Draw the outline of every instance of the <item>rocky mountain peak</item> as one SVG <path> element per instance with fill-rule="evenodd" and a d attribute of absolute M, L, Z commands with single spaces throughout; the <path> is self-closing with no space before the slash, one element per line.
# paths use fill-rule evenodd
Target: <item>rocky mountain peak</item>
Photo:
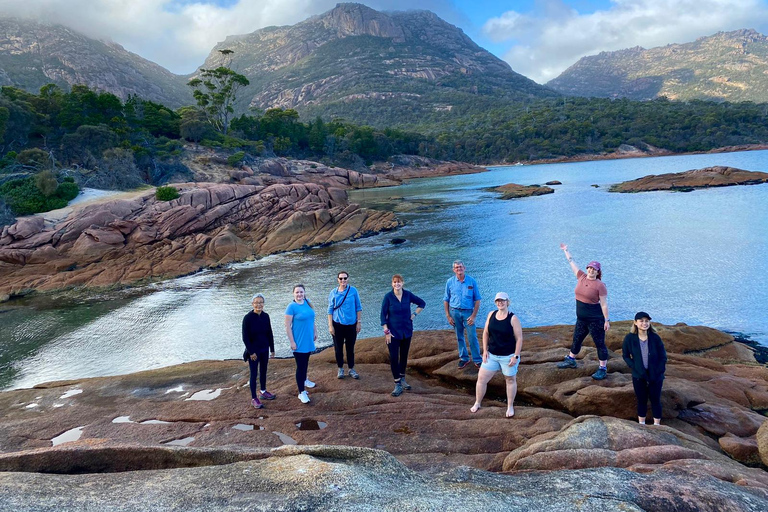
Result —
<path fill-rule="evenodd" d="M 752 29 L 741 29 L 728 32 L 720 32 L 685 43 L 679 43 L 648 49 L 638 47 L 595 55 L 582 58 L 547 85 L 557 91 L 568 95 L 594 97 L 625 97 L 636 100 L 647 100 L 663 96 L 675 100 L 699 99 L 721 101 L 745 101 L 768 102 L 768 37 Z"/>
<path fill-rule="evenodd" d="M 170 72 L 162 67 L 126 50 L 117 43 L 94 39 L 61 25 L 43 23 L 26 19 L 0 17 L 0 85 L 12 85 L 35 93 L 45 84 L 54 83 L 66 89 L 72 85 L 83 84 L 95 90 L 110 92 L 123 99 L 133 95 L 175 107 L 194 101 L 183 78 Z"/>
<path fill-rule="evenodd" d="M 405 42 L 405 34 L 402 27 L 397 25 L 390 16 L 358 3 L 339 3 L 335 8 L 321 16 L 319 20 L 325 27 L 336 30 L 338 37 L 342 37 L 364 35 L 391 38 L 396 42 Z"/>

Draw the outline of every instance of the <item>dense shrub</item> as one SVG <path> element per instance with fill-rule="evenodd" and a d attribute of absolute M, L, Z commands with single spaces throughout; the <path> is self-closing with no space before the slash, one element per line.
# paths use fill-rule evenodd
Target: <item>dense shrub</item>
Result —
<path fill-rule="evenodd" d="M 227 162 L 230 166 L 234 167 L 238 167 L 242 162 L 245 157 L 245 153 L 244 151 L 240 151 L 232 155 L 227 158 Z"/>
<path fill-rule="evenodd" d="M 65 207 L 71 199 L 77 196 L 79 190 L 76 184 L 69 182 L 59 184 L 54 193 L 47 198 L 36 185 L 36 176 L 23 179 L 11 180 L 0 186 L 0 195 L 15 215 L 28 215 L 52 210 Z"/>
<path fill-rule="evenodd" d="M 175 199 L 179 197 L 179 192 L 175 187 L 171 186 L 160 186 L 156 190 L 155 196 L 157 200 L 164 201 L 169 201 Z"/>

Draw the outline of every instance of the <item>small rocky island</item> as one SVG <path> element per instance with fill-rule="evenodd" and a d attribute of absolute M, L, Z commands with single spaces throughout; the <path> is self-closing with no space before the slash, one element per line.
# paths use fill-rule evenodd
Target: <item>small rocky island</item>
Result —
<path fill-rule="evenodd" d="M 659 175 L 650 175 L 633 180 L 624 182 L 611 186 L 610 191 L 625 193 L 665 190 L 687 192 L 695 189 L 739 185 L 748 185 L 768 183 L 768 173 L 744 170 L 725 166 L 715 166 L 676 173 L 670 173 Z"/>
<path fill-rule="evenodd" d="M 501 193 L 502 195 L 500 199 L 507 200 L 528 197 L 537 196 L 554 193 L 554 189 L 548 186 L 532 185 L 525 186 L 513 183 L 502 185 L 503 186 L 489 188 L 485 190 Z"/>
<path fill-rule="evenodd" d="M 768 510 L 768 370 L 749 346 L 714 328 L 655 324 L 670 356 L 662 396 L 662 426 L 638 425 L 631 374 L 621 357 L 621 342 L 631 323 L 621 320 L 607 334 L 609 378 L 597 382 L 589 376 L 598 363 L 595 348 L 585 347 L 577 369 L 563 371 L 555 367 L 571 344 L 572 326 L 526 328 L 514 418 L 504 418 L 505 383 L 499 373 L 492 379 L 482 409 L 471 414 L 477 370 L 456 368 L 456 343 L 453 331 L 416 332 L 407 377 L 414 389 L 396 398 L 389 395 L 392 385 L 386 345 L 381 337 L 357 341 L 359 380 L 337 379 L 333 349 L 313 355 L 309 373 L 318 385 L 309 392 L 313 402 L 302 406 L 296 397 L 295 366 L 291 359 L 270 361 L 268 387 L 278 397 L 258 410 L 251 408 L 247 366 L 242 360 L 202 361 L 121 376 L 71 380 L 0 393 L 0 488 L 5 510 L 264 510 L 511 510 L 516 511 L 617 510 L 742 512 Z"/>

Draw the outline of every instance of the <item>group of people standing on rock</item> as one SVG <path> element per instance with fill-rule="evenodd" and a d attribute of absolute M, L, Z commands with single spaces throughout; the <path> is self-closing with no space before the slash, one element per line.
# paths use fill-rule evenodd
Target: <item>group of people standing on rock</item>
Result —
<path fill-rule="evenodd" d="M 446 282 L 443 300 L 446 319 L 455 331 L 458 349 L 458 369 L 464 369 L 472 362 L 478 370 L 475 401 L 470 412 L 479 411 L 489 382 L 498 370 L 505 376 L 507 400 L 506 417 L 514 417 L 514 401 L 517 391 L 516 378 L 521 359 L 523 335 L 520 319 L 510 310 L 510 301 L 507 292 L 498 292 L 494 299 L 496 309 L 488 314 L 482 334 L 482 351 L 478 339 L 475 325 L 481 302 L 479 288 L 475 279 L 466 274 L 466 267 L 462 261 L 453 261 L 453 276 Z M 592 379 L 601 380 L 607 377 L 608 350 L 605 343 L 605 334 L 610 328 L 607 300 L 607 288 L 603 282 L 600 262 L 591 261 L 584 272 L 575 264 L 567 246 L 560 244 L 577 281 L 575 292 L 577 317 L 570 352 L 557 367 L 563 369 L 579 367 L 576 359 L 587 336 L 591 336 L 598 353 L 599 367 L 592 375 Z M 638 421 L 645 424 L 649 399 L 651 403 L 654 425 L 661 422 L 661 393 L 667 357 L 663 342 L 651 325 L 651 316 L 639 311 L 623 343 L 623 359 L 632 371 L 633 386 L 636 394 Z M 413 388 L 406 382 L 406 369 L 413 332 L 413 322 L 426 306 L 426 302 L 405 288 L 401 274 L 394 274 L 391 281 L 392 290 L 385 294 L 381 305 L 380 320 L 389 353 L 394 386 L 391 396 L 396 397 Z M 349 284 L 349 272 L 342 271 L 337 274 L 338 285 L 329 292 L 327 313 L 328 329 L 333 341 L 339 379 L 361 377 L 355 367 L 355 342 L 362 325 L 362 306 L 358 290 Z M 250 387 L 253 407 L 263 408 L 261 399 L 272 400 L 276 397 L 266 389 L 266 374 L 269 359 L 274 357 L 274 339 L 269 316 L 264 310 L 264 295 L 258 294 L 252 298 L 252 311 L 245 315 L 242 324 L 242 336 L 246 349 L 244 356 L 250 367 Z M 305 287 L 300 284 L 293 287 L 293 300 L 287 307 L 284 320 L 286 332 L 296 364 L 296 380 L 299 400 L 305 404 L 311 401 L 306 389 L 316 387 L 308 377 L 309 360 L 318 339 L 314 307 L 307 297 Z M 345 349 L 348 374 L 344 369 Z"/>

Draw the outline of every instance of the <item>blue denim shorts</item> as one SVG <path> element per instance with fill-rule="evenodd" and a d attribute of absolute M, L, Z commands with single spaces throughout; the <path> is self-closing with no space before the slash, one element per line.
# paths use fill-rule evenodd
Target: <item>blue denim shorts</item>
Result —
<path fill-rule="evenodd" d="M 481 363 L 481 368 L 495 372 L 501 370 L 504 375 L 509 377 L 516 376 L 519 367 L 520 359 L 518 358 L 516 363 L 512 366 L 508 366 L 512 358 L 512 355 L 502 356 L 497 356 L 489 352 L 488 355 L 487 362 Z"/>

